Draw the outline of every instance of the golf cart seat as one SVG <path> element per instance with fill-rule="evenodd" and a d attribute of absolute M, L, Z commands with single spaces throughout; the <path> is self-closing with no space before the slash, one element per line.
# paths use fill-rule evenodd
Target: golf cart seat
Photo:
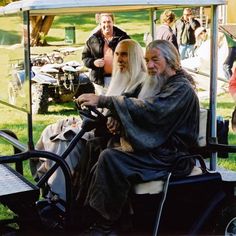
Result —
<path fill-rule="evenodd" d="M 162 180 L 156 180 L 147 182 L 141 183 L 139 183 L 134 186 L 134 190 L 135 194 L 157 194 L 162 192 L 163 191 L 164 181 Z M 197 166 L 194 166 L 193 170 L 191 172 L 188 176 L 192 176 L 201 175 L 203 172 L 201 168 Z"/>
<path fill-rule="evenodd" d="M 147 182 L 141 183 L 139 183 L 134 186 L 134 190 L 135 194 L 157 194 L 163 191 L 163 189 L 164 181 L 160 180 L 156 180 Z M 208 110 L 206 109 L 200 109 L 200 117 L 199 128 L 198 145 L 199 147 L 203 147 L 206 146 L 207 142 L 207 126 Z M 191 172 L 188 176 L 192 176 L 201 175 L 203 172 L 202 168 L 198 166 L 194 166 L 194 167 Z"/>

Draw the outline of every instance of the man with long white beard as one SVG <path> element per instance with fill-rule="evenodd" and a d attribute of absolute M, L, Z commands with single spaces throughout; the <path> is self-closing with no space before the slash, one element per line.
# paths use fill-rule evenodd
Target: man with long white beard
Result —
<path fill-rule="evenodd" d="M 143 84 L 146 74 L 146 67 L 142 48 L 137 42 L 131 39 L 124 39 L 117 46 L 114 54 L 112 80 L 107 92 L 108 95 L 119 95 L 123 93 L 127 96 L 137 96 Z M 59 155 L 63 153 L 76 133 L 79 132 L 81 125 L 81 120 L 73 117 L 59 121 L 46 127 L 36 145 L 36 149 L 46 151 L 50 151 Z M 90 145 L 96 145 L 93 141 L 94 133 L 94 129 L 93 131 L 86 133 L 66 159 L 73 176 L 75 168 L 79 166 L 81 157 L 84 150 L 86 141 L 90 140 Z M 51 191 L 54 195 L 56 194 L 61 199 L 65 200 L 65 183 L 63 173 L 59 167 L 49 179 L 48 182 Z M 37 178 L 49 170 L 53 163 L 52 161 L 43 159 L 31 160 L 31 170 L 34 177 Z M 119 124 L 116 120 L 111 117 L 109 117 L 107 125 L 111 127 L 118 126 Z M 87 163 L 83 164 L 87 166 Z"/>
<path fill-rule="evenodd" d="M 77 100 L 81 105 L 88 106 L 95 106 L 99 108 L 106 108 L 110 110 L 115 118 L 120 122 L 119 130 L 122 138 L 121 145 L 115 148 L 108 148 L 102 151 L 95 166 L 85 200 L 83 204 L 93 211 L 97 216 L 95 224 L 91 229 L 93 233 L 100 232 L 100 235 L 109 235 L 120 218 L 127 205 L 128 197 L 133 185 L 137 183 L 154 180 L 167 176 L 172 170 L 173 166 L 179 158 L 186 155 L 190 155 L 189 149 L 193 146 L 197 144 L 199 121 L 199 101 L 194 89 L 189 80 L 189 76 L 181 69 L 179 54 L 176 48 L 170 42 L 163 40 L 157 40 L 150 43 L 146 49 L 145 58 L 149 76 L 148 82 L 142 88 L 137 98 L 122 96 L 99 96 L 92 94 L 82 94 Z M 175 174 L 188 175 L 191 171 L 194 165 L 194 160 L 190 158 L 183 160 L 180 165 L 178 165 Z M 156 78 L 156 86 L 152 86 L 153 78 Z M 112 132 L 117 132 L 114 128 Z"/>

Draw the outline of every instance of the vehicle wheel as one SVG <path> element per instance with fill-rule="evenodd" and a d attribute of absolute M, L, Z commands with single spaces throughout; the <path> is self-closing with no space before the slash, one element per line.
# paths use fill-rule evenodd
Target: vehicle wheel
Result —
<path fill-rule="evenodd" d="M 35 114 L 44 114 L 48 112 L 48 100 L 49 96 L 48 85 L 35 83 L 33 84 L 32 85 L 32 113 Z"/>
<path fill-rule="evenodd" d="M 16 105 L 17 94 L 17 90 L 13 83 L 11 81 L 8 86 L 8 100 L 10 104 L 15 105 Z"/>
<path fill-rule="evenodd" d="M 231 236 L 236 235 L 236 204 L 232 204 L 222 209 L 219 222 L 217 225 L 215 234 L 220 235 Z"/>

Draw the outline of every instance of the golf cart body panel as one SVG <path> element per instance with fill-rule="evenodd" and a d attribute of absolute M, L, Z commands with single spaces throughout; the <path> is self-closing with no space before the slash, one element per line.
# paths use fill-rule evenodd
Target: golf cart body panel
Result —
<path fill-rule="evenodd" d="M 25 36 L 23 41 L 24 45 L 24 51 L 22 48 L 22 54 L 26 71 L 26 77 L 31 79 L 24 79 L 29 82 L 26 91 L 28 91 L 26 99 L 28 104 L 27 108 L 21 106 L 13 106 L 7 103 L 5 98 L 0 98 L 0 104 L 8 105 L 12 108 L 20 109 L 26 113 L 28 125 L 28 147 L 23 147 L 13 138 L 9 138 L 5 132 L 0 133 L 0 136 L 9 141 L 13 146 L 20 147 L 19 154 L 6 157 L 0 159 L 0 163 L 15 162 L 17 158 L 21 160 L 27 160 L 33 157 L 45 157 L 59 162 L 62 167 L 67 178 L 67 199 L 66 212 L 69 219 L 70 207 L 70 173 L 68 166 L 63 158 L 68 154 L 69 148 L 61 157 L 48 153 L 35 151 L 32 132 L 32 118 L 31 97 L 31 86 L 33 81 L 31 73 L 30 60 L 30 33 L 29 20 L 30 16 L 43 15 L 60 15 L 97 12 L 115 12 L 142 10 L 151 10 L 150 19 L 153 38 L 155 38 L 154 31 L 154 11 L 160 9 L 205 6 L 211 7 L 212 15 L 212 23 L 211 28 L 212 32 L 211 41 L 211 49 L 210 88 L 211 94 L 210 99 L 209 116 L 208 120 L 210 128 L 209 140 L 214 144 L 217 144 L 216 133 L 216 103 L 217 73 L 217 50 L 218 6 L 226 4 L 226 0 L 178 0 L 134 1 L 123 0 L 117 1 L 97 1 L 93 0 L 61 1 L 47 0 L 27 1 L 25 0 L 12 3 L 0 9 L 0 15 L 5 16 L 9 16 L 13 15 L 21 18 L 23 23 L 22 34 Z M 201 175 L 184 178 L 172 179 L 169 183 L 168 197 L 165 210 L 163 213 L 163 225 L 172 225 L 178 229 L 178 225 L 185 224 L 188 228 L 189 235 L 194 235 L 199 233 L 202 227 L 208 224 L 210 225 L 216 222 L 209 220 L 212 215 L 217 215 L 215 209 L 222 204 L 222 210 L 225 203 L 233 201 L 235 205 L 235 172 L 229 177 L 223 175 L 224 170 L 221 172 L 216 171 L 217 148 L 214 148 L 212 153 L 209 166 L 211 172 L 207 171 Z M 140 194 L 146 198 L 154 198 L 157 207 L 160 199 L 156 198 L 158 194 L 148 194 L 144 191 L 143 194 L 134 193 L 134 209 L 137 202 L 137 213 L 140 206 L 144 206 L 142 199 L 140 204 Z M 193 207 L 196 211 L 193 222 L 186 213 L 193 213 L 189 207 L 183 209 L 184 218 L 179 217 L 180 212 L 187 203 L 194 203 Z M 43 183 L 51 175 L 47 172 L 48 176 L 40 180 L 37 186 L 41 187 Z M 172 216 L 172 210 L 178 205 L 177 214 Z M 159 225 L 153 222 L 157 231 Z M 143 208 L 141 207 L 141 216 L 143 216 Z M 137 226 L 140 221 L 137 216 Z M 231 149 L 236 152 L 235 148 Z M 78 136 L 74 143 L 78 140 Z M 141 217 L 142 222 L 144 217 Z"/>

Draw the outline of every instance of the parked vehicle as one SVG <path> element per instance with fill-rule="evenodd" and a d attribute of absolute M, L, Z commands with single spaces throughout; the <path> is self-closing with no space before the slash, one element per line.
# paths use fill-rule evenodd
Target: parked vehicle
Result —
<path fill-rule="evenodd" d="M 46 64 L 51 64 L 55 63 L 60 64 L 64 62 L 64 60 L 62 56 L 59 52 L 52 52 L 54 53 L 45 54 L 47 53 L 37 55 L 33 55 L 32 59 L 31 59 L 33 67 L 34 66 L 42 66 Z"/>
<path fill-rule="evenodd" d="M 94 93 L 94 87 L 86 73 L 87 71 L 84 66 L 79 63 L 75 61 L 65 62 L 67 63 L 51 64 L 47 56 L 45 60 L 44 57 L 34 57 L 32 61 L 32 67 L 31 78 L 32 84 L 31 88 L 32 98 L 32 110 L 33 114 L 43 114 L 48 112 L 49 101 L 53 101 L 59 103 L 72 101 L 74 97 L 77 97 L 83 93 Z M 12 79 L 9 83 L 8 89 L 9 99 L 9 103 L 15 105 L 17 100 L 17 96 L 24 96 L 22 87 L 25 82 L 25 71 L 22 64 L 20 64 L 13 69 L 12 75 Z"/>
<path fill-rule="evenodd" d="M 197 147 L 193 154 L 199 163 L 198 168 L 203 170 L 195 175 L 176 178 L 169 175 L 165 181 L 159 180 L 135 185 L 131 197 L 135 235 L 159 234 L 168 235 L 236 235 L 236 174 L 232 172 L 218 168 L 216 160 L 219 151 L 236 153 L 236 146 L 224 145 L 217 142 L 216 117 L 216 92 L 217 68 L 215 46 L 211 50 L 210 90 L 209 111 L 205 115 L 203 132 L 205 139 L 204 145 Z M 0 130 L 0 137 L 12 144 L 15 149 L 16 154 L 0 156 L 0 180 L 4 179 L 5 170 L 12 178 L 12 182 L 6 182 L 6 188 L 1 187 L 0 203 L 12 210 L 18 217 L 11 219 L 3 220 L 0 229 L 12 222 L 18 223 L 19 231 L 25 235 L 31 230 L 31 234 L 39 229 L 43 230 L 47 223 L 51 234 L 55 229 L 69 234 L 73 217 L 71 213 L 72 207 L 71 173 L 65 159 L 74 146 L 85 132 L 92 128 L 91 125 L 82 127 L 82 131 L 77 134 L 61 156 L 47 152 L 34 150 L 32 140 L 32 114 L 27 111 L 29 135 L 28 146 L 24 145 L 18 141 L 15 134 L 7 130 Z M 29 22 L 29 14 L 36 15 L 79 13 L 85 13 L 104 11 L 125 11 L 150 9 L 152 26 L 154 21 L 154 10 L 181 7 L 207 6 L 212 8 L 212 45 L 218 45 L 215 35 L 217 31 L 217 12 L 219 5 L 226 4 L 226 0 L 181 0 L 177 1 L 167 0 L 151 0 L 147 1 L 137 0 L 102 1 L 70 0 L 64 1 L 44 0 L 24 1 L 14 2 L 2 9 L 3 15 L 23 12 L 25 21 Z M 15 173 L 13 169 L 4 164 L 18 162 L 39 157 L 47 158 L 57 163 L 34 185 L 28 182 L 22 174 Z M 65 177 L 66 187 L 66 201 L 62 203 L 59 199 L 46 199 L 42 204 L 38 204 L 40 197 L 40 189 L 59 165 L 62 169 Z M 27 183 L 28 189 L 16 189 L 9 194 L 6 189 L 19 179 Z M 102 117 L 99 112 L 93 109 L 88 114 L 88 120 L 93 124 Z M 55 220 L 41 223 L 47 209 L 52 209 L 49 219 Z M 29 65 L 30 57 L 25 53 L 25 65 Z M 209 163 L 202 159 L 202 155 L 208 159 Z M 34 86 L 33 81 L 29 81 L 29 85 Z M 39 81 L 43 76 L 40 71 Z M 27 72 L 29 76 L 31 70 L 28 68 Z M 28 196 L 24 198 L 20 197 L 25 194 Z M 29 43 L 24 46 L 29 48 Z M 56 72 L 59 68 L 53 68 Z M 29 27 L 27 31 L 29 36 Z"/>

